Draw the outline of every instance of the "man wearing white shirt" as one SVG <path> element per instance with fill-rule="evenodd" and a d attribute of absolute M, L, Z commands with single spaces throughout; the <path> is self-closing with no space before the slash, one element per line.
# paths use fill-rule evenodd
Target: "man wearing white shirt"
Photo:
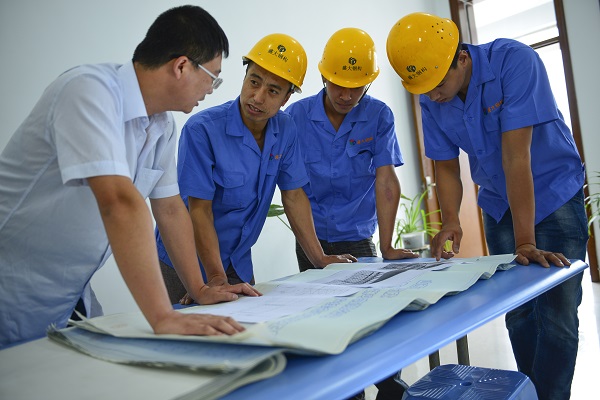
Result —
<path fill-rule="evenodd" d="M 0 347 L 44 336 L 49 324 L 63 328 L 81 296 L 88 311 L 90 298 L 83 293 L 93 274 L 113 253 L 120 271 L 134 298 L 155 332 L 208 335 L 237 333 L 244 328 L 230 318 L 202 315 L 184 315 L 173 311 L 160 274 L 151 216 L 145 201 L 149 197 L 154 217 L 166 240 L 165 244 L 188 293 L 199 303 L 207 304 L 236 299 L 238 294 L 259 295 L 252 287 L 246 284 L 224 287 L 209 287 L 204 284 L 196 257 L 191 224 L 187 211 L 179 195 L 175 165 L 176 128 L 170 111 L 189 112 L 218 86 L 222 55 L 228 56 L 228 39 L 213 17 L 200 7 L 184 6 L 168 10 L 159 16 L 135 51 L 132 61 L 122 65 L 106 64 L 80 66 L 63 73 L 48 87 L 30 114 L 15 133 L 0 156 Z"/>

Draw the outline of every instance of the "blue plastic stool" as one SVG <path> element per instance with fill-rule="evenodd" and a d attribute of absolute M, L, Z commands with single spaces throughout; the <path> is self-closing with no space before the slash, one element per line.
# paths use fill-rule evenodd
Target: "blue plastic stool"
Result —
<path fill-rule="evenodd" d="M 509 400 L 538 400 L 534 385 L 527 376 L 519 372 L 452 364 L 438 366 L 422 378 L 409 387 L 403 396 L 401 400 L 465 400 L 470 399 Z"/>

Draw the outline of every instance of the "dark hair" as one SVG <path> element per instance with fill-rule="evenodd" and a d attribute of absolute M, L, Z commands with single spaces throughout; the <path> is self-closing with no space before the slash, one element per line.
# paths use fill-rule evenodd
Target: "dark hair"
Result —
<path fill-rule="evenodd" d="M 187 56 L 195 62 L 202 64 L 211 60 L 221 53 L 227 58 L 229 54 L 229 46 L 227 36 L 214 18 L 201 7 L 188 5 L 169 9 L 158 16 L 149 29 L 143 41 L 136 48 L 133 55 L 133 61 L 149 68 L 158 68 L 174 58 L 182 56 Z"/>
<path fill-rule="evenodd" d="M 458 59 L 460 52 L 463 48 L 466 49 L 466 46 L 463 46 L 462 42 L 457 45 L 457 48 L 454 57 L 452 61 L 449 69 L 453 69 L 457 67 Z"/>

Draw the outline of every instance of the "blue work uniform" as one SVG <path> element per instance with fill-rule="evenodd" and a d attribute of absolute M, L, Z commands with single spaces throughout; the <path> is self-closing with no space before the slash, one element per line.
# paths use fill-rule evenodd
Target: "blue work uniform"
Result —
<path fill-rule="evenodd" d="M 319 239 L 329 242 L 358 241 L 370 238 L 374 233 L 377 226 L 377 217 L 375 195 L 375 185 L 376 169 L 385 165 L 402 166 L 403 161 L 395 132 L 393 113 L 386 104 L 366 94 L 356 107 L 347 114 L 336 133 L 325 112 L 324 103 L 325 89 L 318 94 L 298 101 L 290 105 L 286 110 L 294 119 L 298 128 L 299 142 L 311 183 L 303 187 L 310 201 L 317 235 Z"/>
<path fill-rule="evenodd" d="M 448 103 L 438 104 L 421 95 L 425 149 L 426 155 L 435 160 L 448 160 L 458 157 L 459 148 L 468 153 L 473 181 L 480 186 L 478 202 L 483 211 L 485 235 L 490 254 L 512 253 L 515 249 L 514 229 L 510 212 L 502 163 L 501 139 L 504 132 L 531 126 L 533 130 L 530 150 L 535 199 L 535 243 L 540 249 L 562 253 L 569 259 L 581 259 L 585 257 L 587 240 L 586 220 L 583 199 L 584 168 L 572 135 L 555 103 L 545 68 L 537 53 L 530 47 L 513 40 L 499 39 L 491 43 L 477 46 L 467 45 L 472 61 L 472 73 L 465 102 L 456 97 Z M 519 371 L 528 375 L 534 383 L 540 399 L 569 399 L 578 346 L 578 323 L 577 308 L 581 301 L 581 273 L 506 314 L 506 324 Z"/>
<path fill-rule="evenodd" d="M 501 139 L 504 132 L 533 125 L 531 149 L 531 164 L 535 194 L 535 224 L 539 222 L 570 200 L 584 183 L 584 168 L 571 133 L 556 105 L 545 69 L 536 52 L 528 46 L 513 40 L 499 39 L 493 42 L 478 46 L 466 45 L 472 60 L 472 73 L 465 102 L 456 96 L 449 103 L 435 103 L 425 95 L 420 96 L 426 156 L 434 160 L 449 160 L 458 157 L 460 148 L 468 154 L 472 179 L 479 186 L 478 205 L 498 222 L 509 208 L 502 162 Z"/>
<path fill-rule="evenodd" d="M 300 188 L 309 181 L 301 156 L 297 141 L 296 127 L 290 116 L 280 111 L 268 121 L 262 152 L 252 134 L 241 120 L 239 97 L 235 100 L 200 112 L 189 119 L 183 128 L 180 140 L 177 170 L 180 193 L 186 205 L 188 197 L 211 200 L 215 229 L 218 237 L 221 259 L 225 269 L 231 264 L 242 281 L 249 282 L 253 276 L 251 248 L 256 242 L 264 224 L 277 184 L 282 191 Z M 158 231 L 156 231 L 159 257 L 164 263 L 173 267 Z M 203 274 L 206 280 L 205 272 L 201 264 Z"/>

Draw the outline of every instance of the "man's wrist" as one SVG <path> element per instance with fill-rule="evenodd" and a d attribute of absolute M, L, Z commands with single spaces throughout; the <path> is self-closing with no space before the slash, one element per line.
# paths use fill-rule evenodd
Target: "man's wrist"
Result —
<path fill-rule="evenodd" d="M 517 250 L 522 247 L 528 245 L 530 245 L 534 247 L 537 247 L 535 243 L 527 242 L 519 244 L 516 246 L 516 250 Z"/>
<path fill-rule="evenodd" d="M 218 272 L 212 273 L 211 273 L 207 271 L 207 280 L 206 284 L 210 286 L 217 284 L 217 285 L 221 285 L 228 282 L 228 280 L 227 276 L 223 267 L 220 267 Z"/>

